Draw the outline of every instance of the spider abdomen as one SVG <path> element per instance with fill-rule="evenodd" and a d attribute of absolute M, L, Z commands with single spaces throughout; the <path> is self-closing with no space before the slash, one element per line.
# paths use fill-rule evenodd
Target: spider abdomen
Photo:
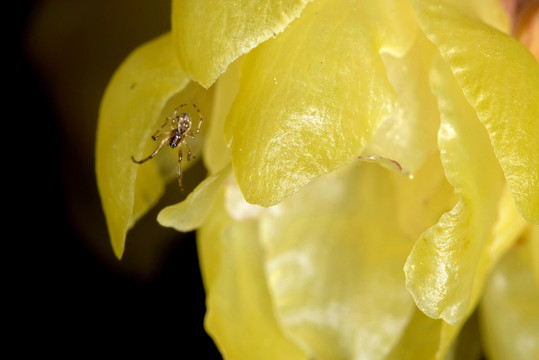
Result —
<path fill-rule="evenodd" d="M 180 143 L 182 139 L 182 137 L 179 132 L 180 131 L 174 130 L 174 132 L 170 137 L 169 146 L 172 148 L 176 148 Z"/>

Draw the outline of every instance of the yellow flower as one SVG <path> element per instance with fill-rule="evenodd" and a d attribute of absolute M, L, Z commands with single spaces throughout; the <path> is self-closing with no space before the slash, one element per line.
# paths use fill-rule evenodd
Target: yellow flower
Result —
<path fill-rule="evenodd" d="M 508 34 L 509 24 L 498 1 L 437 0 L 383 1 L 358 0 L 228 1 L 174 0 L 171 32 L 137 49 L 117 71 L 104 96 L 100 113 L 97 149 L 98 183 L 114 250 L 121 258 L 128 229 L 153 206 L 176 171 L 176 153 L 166 151 L 143 165 L 134 164 L 129 157 L 141 158 L 156 148 L 150 137 L 179 104 L 196 103 L 205 117 L 200 136 L 189 143 L 194 153 L 201 153 L 209 175 L 184 201 L 161 210 L 158 222 L 182 231 L 197 229 L 202 271 L 207 295 L 206 327 L 226 359 L 431 359 L 475 357 L 483 350 L 489 358 L 532 358 L 539 353 L 539 184 L 539 65 L 529 51 Z"/>

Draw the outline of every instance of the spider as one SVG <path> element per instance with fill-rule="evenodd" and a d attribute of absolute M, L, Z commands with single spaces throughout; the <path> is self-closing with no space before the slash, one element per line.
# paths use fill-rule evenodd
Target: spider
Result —
<path fill-rule="evenodd" d="M 166 118 L 165 123 L 150 137 L 155 141 L 165 136 L 157 148 L 147 157 L 141 160 L 136 160 L 132 155 L 131 157 L 132 161 L 138 164 L 141 164 L 153 158 L 158 154 L 165 144 L 167 144 L 172 148 L 178 147 L 178 166 L 177 175 L 179 187 L 183 192 L 182 179 L 183 175 L 182 174 L 181 162 L 183 157 L 182 148 L 182 144 L 184 145 L 187 151 L 187 160 L 191 160 L 191 152 L 186 141 L 186 136 L 193 138 L 200 132 L 200 129 L 204 119 L 200 111 L 196 105 L 192 104 L 199 116 L 199 121 L 197 129 L 195 132 L 191 131 L 192 123 L 190 114 L 186 112 L 179 113 L 179 109 L 188 105 L 183 103 L 180 107 L 175 109 L 173 116 Z M 171 121 L 168 132 L 163 132 L 163 130 L 169 123 Z"/>

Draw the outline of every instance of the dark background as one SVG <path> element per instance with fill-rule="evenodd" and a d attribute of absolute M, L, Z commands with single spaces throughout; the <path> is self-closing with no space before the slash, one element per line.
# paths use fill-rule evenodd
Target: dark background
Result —
<path fill-rule="evenodd" d="M 4 163 L 5 204 L 4 259 L 5 297 L 10 301 L 3 317 L 11 320 L 5 326 L 9 331 L 9 341 L 23 353 L 37 351 L 42 354 L 89 353 L 132 355 L 148 349 L 155 355 L 167 352 L 173 358 L 219 359 L 220 355 L 203 328 L 204 294 L 196 250 L 195 233 L 182 234 L 159 226 L 155 220 L 157 209 L 144 218 L 128 236 L 125 255 L 121 261 L 115 258 L 110 245 L 96 185 L 94 167 L 94 149 L 99 103 L 106 85 L 118 65 L 134 48 L 170 29 L 170 2 L 135 0 L 49 0 L 45 1 L 20 1 L 6 12 L 8 22 L 4 22 L 7 43 L 4 91 Z M 175 203 L 175 194 L 167 195 L 163 204 Z M 196 185 L 194 179 L 186 188 Z"/>

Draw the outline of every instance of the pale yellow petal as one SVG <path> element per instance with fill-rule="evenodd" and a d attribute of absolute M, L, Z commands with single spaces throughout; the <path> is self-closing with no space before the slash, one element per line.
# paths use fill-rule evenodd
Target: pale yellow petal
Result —
<path fill-rule="evenodd" d="M 172 4 L 172 29 L 177 53 L 180 64 L 187 74 L 207 89 L 220 76 L 235 59 L 251 50 L 263 42 L 283 31 L 294 19 L 300 15 L 304 7 L 311 0 L 260 0 L 254 1 L 244 0 L 174 0 Z"/>
<path fill-rule="evenodd" d="M 441 320 L 435 320 L 428 317 L 419 310 L 416 309 L 400 338 L 386 358 L 388 360 L 412 360 L 421 359 L 425 360 L 436 359 L 436 354 L 438 350 L 440 340 Z"/>
<path fill-rule="evenodd" d="M 539 64 L 530 52 L 515 39 L 483 23 L 475 14 L 474 7 L 466 1 L 434 0 L 413 0 L 420 26 L 430 40 L 435 44 L 444 60 L 449 64 L 467 100 L 472 106 L 482 124 L 486 127 L 496 155 L 500 163 L 519 210 L 528 221 L 539 224 Z"/>
<path fill-rule="evenodd" d="M 116 72 L 107 88 L 101 104 L 99 116 L 96 151 L 96 167 L 98 186 L 114 252 L 120 259 L 124 249 L 126 233 L 138 218 L 154 205 L 163 192 L 164 180 L 160 173 L 157 163 L 150 162 L 140 166 L 131 161 L 131 155 L 140 158 L 149 147 L 150 136 L 163 120 L 160 116 L 170 98 L 181 91 L 188 83 L 188 78 L 179 68 L 169 33 L 137 49 L 127 58 Z"/>
<path fill-rule="evenodd" d="M 231 162 L 231 153 L 225 142 L 224 133 L 225 120 L 229 112 L 233 102 L 237 94 L 239 86 L 239 75 L 241 58 L 230 65 L 226 72 L 218 79 L 214 87 L 215 88 L 214 99 L 211 123 L 204 145 L 204 162 L 210 174 L 214 174 Z"/>
<path fill-rule="evenodd" d="M 225 182 L 231 176 L 231 166 L 227 166 L 216 174 L 208 177 L 191 192 L 186 199 L 178 204 L 166 207 L 159 212 L 157 220 L 162 226 L 171 227 L 179 231 L 185 232 L 194 230 L 202 226 Z"/>
<path fill-rule="evenodd" d="M 395 194 L 395 209 L 397 213 L 397 224 L 402 230 L 407 238 L 415 240 L 428 228 L 436 224 L 442 215 L 450 210 L 455 206 L 457 199 L 454 193 L 453 188 L 446 179 L 440 159 L 440 154 L 437 152 L 430 156 L 422 167 L 416 173 L 412 178 L 406 177 L 397 172 L 391 177 L 396 189 Z"/>
<path fill-rule="evenodd" d="M 518 211 L 509 190 L 505 187 L 498 205 L 497 212 L 497 219 L 492 228 L 491 235 L 478 260 L 477 271 L 475 275 L 475 285 L 472 290 L 470 297 L 468 311 L 467 315 L 475 309 L 483 294 L 484 287 L 491 270 L 505 253 L 510 246 L 512 246 L 522 233 L 528 224 L 522 217 Z M 471 320 L 463 317 L 459 323 L 454 325 L 445 322 L 441 322 L 440 329 L 440 342 L 436 355 L 436 359 L 447 359 L 445 354 L 453 354 L 453 358 L 460 359 L 456 353 L 458 347 L 463 346 L 464 336 L 461 329 Z M 469 346 L 474 347 L 475 343 L 469 344 Z"/>
<path fill-rule="evenodd" d="M 407 2 L 355 0 L 318 0 L 307 5 L 301 16 L 280 35 L 262 44 L 244 57 L 241 70 L 240 89 L 225 125 L 225 133 L 232 152 L 234 171 L 241 190 L 248 202 L 266 206 L 277 204 L 317 177 L 347 164 L 359 156 L 382 122 L 393 114 L 396 99 L 378 51 L 400 53 L 411 47 L 415 33 L 415 24 L 407 14 Z M 396 6 L 392 11 L 386 11 L 391 5 Z"/>
<path fill-rule="evenodd" d="M 395 57 L 387 54 L 383 58 L 390 82 L 397 94 L 397 104 L 392 116 L 383 123 L 372 141 L 363 152 L 362 157 L 368 158 L 374 155 L 395 161 L 398 166 L 392 165 L 395 169 L 405 174 L 413 175 L 418 170 L 428 157 L 437 152 L 436 134 L 439 127 L 439 113 L 436 99 L 431 92 L 429 82 L 429 68 L 436 50 L 423 34 L 419 33 L 411 49 L 402 57 Z"/>
<path fill-rule="evenodd" d="M 315 180 L 286 201 L 267 211 L 267 215 L 262 218 L 260 231 L 266 260 L 266 272 L 276 314 L 286 333 L 314 359 L 383 359 L 398 340 L 414 308 L 412 300 L 405 288 L 402 267 L 413 243 L 413 239 L 407 239 L 396 224 L 394 185 L 391 172 L 374 164 L 359 163 Z"/>
<path fill-rule="evenodd" d="M 533 268 L 537 260 L 537 250 L 539 242 L 539 230 L 536 225 L 534 230 L 530 228 L 524 238 L 520 241 L 507 253 L 493 273 L 486 287 L 480 308 L 482 331 L 482 337 L 487 357 L 492 360 L 505 359 L 539 359 L 539 284 L 534 280 Z"/>
<path fill-rule="evenodd" d="M 449 360 L 478 359 L 481 351 L 477 316 L 474 316 L 463 325 L 453 326 L 441 320 L 432 319 L 417 309 L 403 333 L 399 341 L 385 360 Z M 446 336 L 449 332 L 453 336 Z"/>
<path fill-rule="evenodd" d="M 462 322 L 470 313 L 474 306 L 473 293 L 480 289 L 484 281 L 485 273 L 488 269 L 488 259 L 480 259 L 491 236 L 491 230 L 496 220 L 498 204 L 503 190 L 503 176 L 493 152 L 487 133 L 477 118 L 474 109 L 468 104 L 448 67 L 441 61 L 437 61 L 435 69 L 432 73 L 432 82 L 433 92 L 438 96 L 441 115 L 441 125 L 438 140 L 446 176 L 459 198 L 457 203 L 451 211 L 444 214 L 436 225 L 428 229 L 417 242 L 405 266 L 407 285 L 415 300 L 418 307 L 430 317 L 443 319 L 452 324 Z"/>
<path fill-rule="evenodd" d="M 244 360 L 258 359 L 307 360 L 307 356 L 284 336 L 273 314 L 272 302 L 267 286 L 263 265 L 264 254 L 257 239 L 257 225 L 255 220 L 235 221 L 228 216 L 224 208 L 222 190 L 218 199 L 206 222 L 199 231 L 197 240 L 201 266 L 206 292 L 207 312 L 205 322 L 205 327 L 214 340 L 225 359 Z"/>

